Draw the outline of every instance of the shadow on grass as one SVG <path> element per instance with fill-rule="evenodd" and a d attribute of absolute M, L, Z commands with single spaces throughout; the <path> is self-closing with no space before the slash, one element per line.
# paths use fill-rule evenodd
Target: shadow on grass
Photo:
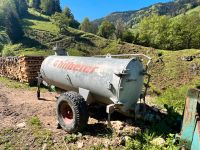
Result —
<path fill-rule="evenodd" d="M 28 13 L 28 15 L 27 13 L 25 17 L 28 19 L 34 20 L 45 21 L 49 21 L 49 19 L 47 18 L 41 17 L 43 16 L 38 16 Z"/>
<path fill-rule="evenodd" d="M 25 47 L 33 47 L 41 49 L 47 49 L 47 46 L 42 44 L 42 43 L 39 42 L 35 40 L 28 37 L 24 37 L 21 42 Z"/>
<path fill-rule="evenodd" d="M 108 127 L 106 123 L 97 123 L 93 124 L 88 124 L 87 127 L 83 132 L 84 135 L 96 136 L 99 137 L 112 136 L 113 131 L 112 129 Z"/>

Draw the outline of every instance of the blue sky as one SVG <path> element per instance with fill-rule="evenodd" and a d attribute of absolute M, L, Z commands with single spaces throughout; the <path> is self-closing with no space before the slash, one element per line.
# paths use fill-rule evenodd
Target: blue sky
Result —
<path fill-rule="evenodd" d="M 103 17 L 113 12 L 120 11 L 135 10 L 160 2 L 167 2 L 171 0 L 61 0 L 61 4 L 63 8 L 66 6 L 68 6 L 72 11 L 72 12 L 77 20 L 81 22 L 85 17 L 89 17 L 90 20 L 92 20 Z"/>

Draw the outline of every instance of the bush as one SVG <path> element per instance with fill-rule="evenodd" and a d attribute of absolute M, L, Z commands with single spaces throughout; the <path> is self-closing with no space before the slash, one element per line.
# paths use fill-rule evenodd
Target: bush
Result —
<path fill-rule="evenodd" d="M 184 107 L 186 94 L 188 89 L 188 86 L 183 86 L 179 88 L 174 87 L 168 88 L 165 92 L 161 94 L 162 95 L 156 98 L 156 103 L 163 105 L 165 104 L 169 106 L 172 106 L 173 105 L 176 111 L 182 111 Z"/>
<path fill-rule="evenodd" d="M 3 46 L 0 42 L 0 53 L 2 51 L 3 47 Z"/>
<path fill-rule="evenodd" d="M 16 54 L 14 50 L 9 48 L 4 48 L 2 52 L 2 56 L 4 57 L 11 56 L 15 56 Z"/>
<path fill-rule="evenodd" d="M 148 130 L 146 130 L 142 133 L 140 133 L 133 138 L 129 139 L 125 144 L 125 148 L 123 149 L 128 150 L 156 150 L 165 149 L 178 150 L 179 148 L 175 145 L 173 143 L 174 136 L 173 134 L 169 134 L 165 136 L 167 137 L 163 139 L 166 139 L 164 145 L 156 145 L 151 141 L 155 139 L 156 138 L 161 137 L 163 136 L 157 136 L 155 132 L 152 132 Z"/>
<path fill-rule="evenodd" d="M 30 118 L 28 122 L 31 126 L 35 126 L 40 127 L 42 126 L 42 124 L 40 120 L 37 116 L 33 116 L 35 117 Z"/>
<path fill-rule="evenodd" d="M 122 40 L 126 42 L 131 43 L 134 41 L 134 36 L 132 32 L 128 30 L 124 32 L 122 36 Z"/>
<path fill-rule="evenodd" d="M 5 45 L 2 51 L 2 55 L 3 57 L 12 56 L 16 56 L 16 51 L 20 49 L 21 48 L 21 44 L 17 44 L 15 45 Z"/>

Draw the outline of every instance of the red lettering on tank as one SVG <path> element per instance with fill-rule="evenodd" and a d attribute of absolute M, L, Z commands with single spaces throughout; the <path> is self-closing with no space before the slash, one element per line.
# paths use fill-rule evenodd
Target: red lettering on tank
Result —
<path fill-rule="evenodd" d="M 54 62 L 53 65 L 55 67 L 57 67 L 59 62 L 61 61 L 58 60 Z"/>
<path fill-rule="evenodd" d="M 84 72 L 89 73 L 90 72 L 90 68 L 88 67 L 87 66 L 84 70 Z"/>
<path fill-rule="evenodd" d="M 86 67 L 82 65 L 79 71 L 82 72 L 84 72 L 84 70 Z"/>
<path fill-rule="evenodd" d="M 94 72 L 98 67 L 91 66 L 82 64 L 76 64 L 72 62 L 66 62 L 68 61 L 63 62 L 65 61 L 56 60 L 53 64 L 53 66 L 59 69 L 68 70 L 76 71 L 81 72 L 88 73 L 90 74 Z"/>
<path fill-rule="evenodd" d="M 81 66 L 80 64 L 75 64 L 75 66 L 74 70 L 79 71 Z"/>
<path fill-rule="evenodd" d="M 67 69 L 70 70 L 73 68 L 73 63 L 69 63 L 69 67 L 68 65 Z"/>
<path fill-rule="evenodd" d="M 89 68 L 91 69 L 87 72 L 90 73 L 91 73 L 95 71 L 96 67 L 92 68 Z"/>
<path fill-rule="evenodd" d="M 59 61 L 61 62 L 57 65 L 58 68 L 62 68 L 64 64 L 63 61 Z"/>
<path fill-rule="evenodd" d="M 69 66 L 69 64 L 65 64 L 62 69 L 67 69 Z"/>

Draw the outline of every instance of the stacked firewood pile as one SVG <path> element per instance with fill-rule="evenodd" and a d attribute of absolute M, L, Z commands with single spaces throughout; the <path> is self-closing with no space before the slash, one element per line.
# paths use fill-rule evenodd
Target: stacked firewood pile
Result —
<path fill-rule="evenodd" d="M 19 57 L 18 64 L 19 62 L 19 70 L 18 77 L 21 83 L 22 82 L 27 82 L 29 83 L 35 81 L 37 76 L 38 76 L 38 73 L 40 70 L 41 65 L 44 59 L 44 57 L 38 56 L 22 56 L 24 57 Z"/>
<path fill-rule="evenodd" d="M 44 58 L 45 57 L 39 56 L 23 56 L 19 57 L 1 57 L 0 60 L 0 75 L 8 78 L 17 80 L 21 82 L 31 83 L 31 84 L 37 81 L 36 77 L 38 76 L 38 72 L 40 71 L 40 67 Z"/>
<path fill-rule="evenodd" d="M 17 79 L 16 73 L 18 69 L 17 70 L 18 66 L 18 57 L 4 57 L 6 58 L 1 58 L 0 61 L 0 74 L 9 78 L 13 79 Z"/>

